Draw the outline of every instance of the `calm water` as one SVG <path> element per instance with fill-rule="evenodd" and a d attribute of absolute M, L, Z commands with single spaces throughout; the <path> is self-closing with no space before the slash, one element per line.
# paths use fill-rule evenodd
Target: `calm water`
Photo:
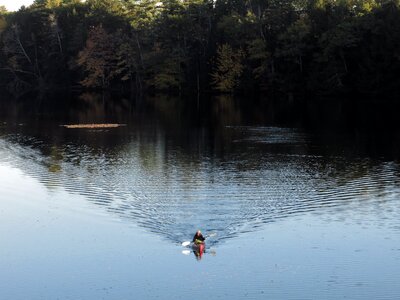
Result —
<path fill-rule="evenodd" d="M 244 108 L 231 99 L 220 98 L 205 107 L 195 101 L 185 104 L 173 99 L 157 98 L 143 102 L 133 102 L 127 99 L 115 101 L 83 95 L 78 99 L 58 101 L 15 101 L 0 104 L 0 299 L 340 299 L 399 299 L 400 292 L 400 172 L 398 140 L 394 131 L 387 140 L 385 132 L 356 132 L 328 135 L 324 132 L 305 129 L 302 117 L 269 115 L 267 106 L 253 110 Z M 181 243 L 190 239 L 197 228 L 214 235 L 208 239 L 207 250 L 200 261 L 192 252 L 184 256 Z M 127 126 L 111 129 L 66 129 L 60 124 L 118 122 Z"/>

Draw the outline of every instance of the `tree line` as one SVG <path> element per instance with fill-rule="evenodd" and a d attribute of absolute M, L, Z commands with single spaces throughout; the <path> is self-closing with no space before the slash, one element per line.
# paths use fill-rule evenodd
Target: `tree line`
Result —
<path fill-rule="evenodd" d="M 33 90 L 50 90 L 62 88 L 97 89 L 114 89 L 138 93 L 158 91 L 173 93 L 195 92 L 244 93 L 306 93 L 330 95 L 339 94 L 398 95 L 400 88 L 400 1 L 376 0 L 88 0 L 84 2 L 77 0 L 36 0 L 30 7 L 22 7 L 18 12 L 7 12 L 4 7 L 0 8 L 0 85 L 14 92 Z"/>

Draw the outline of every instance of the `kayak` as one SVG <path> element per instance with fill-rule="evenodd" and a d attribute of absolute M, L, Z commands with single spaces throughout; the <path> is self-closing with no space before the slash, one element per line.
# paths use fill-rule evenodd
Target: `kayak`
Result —
<path fill-rule="evenodd" d="M 195 251 L 200 253 L 201 255 L 204 252 L 205 248 L 205 243 L 197 244 L 193 243 L 192 245 L 192 249 Z"/>

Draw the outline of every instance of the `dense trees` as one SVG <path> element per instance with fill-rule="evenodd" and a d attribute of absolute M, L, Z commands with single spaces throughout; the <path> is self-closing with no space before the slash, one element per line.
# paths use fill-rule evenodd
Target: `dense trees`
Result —
<path fill-rule="evenodd" d="M 32 6 L 11 13 L 0 7 L 0 84 L 14 91 L 37 89 L 42 90 L 79 85 L 83 88 L 124 89 L 142 93 L 149 90 L 160 90 L 170 92 L 195 92 L 212 91 L 230 93 L 244 91 L 267 93 L 281 92 L 286 93 L 307 92 L 323 94 L 350 93 L 381 94 L 398 94 L 400 90 L 400 13 L 398 1 L 374 0 L 159 0 L 90 0 L 83 2 L 76 0 L 36 0 Z"/>

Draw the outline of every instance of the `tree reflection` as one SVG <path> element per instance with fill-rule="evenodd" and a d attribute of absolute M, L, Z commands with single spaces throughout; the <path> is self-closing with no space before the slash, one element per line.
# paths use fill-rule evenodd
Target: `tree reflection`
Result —
<path fill-rule="evenodd" d="M 73 194 L 78 194 L 113 216 L 132 222 L 175 242 L 185 240 L 197 226 L 218 233 L 218 238 L 211 245 L 250 231 L 294 214 L 335 212 L 334 207 L 349 211 L 359 208 L 366 202 L 390 201 L 390 195 L 398 195 L 399 167 L 396 162 L 367 157 L 365 150 L 370 145 L 363 139 L 343 140 L 310 134 L 300 129 L 266 126 L 249 126 L 247 117 L 258 113 L 244 112 L 237 101 L 229 97 L 215 98 L 207 119 L 198 119 L 197 111 L 203 108 L 169 98 L 154 98 L 137 105 L 123 99 L 116 101 L 103 101 L 103 96 L 86 94 L 77 102 L 68 102 L 52 115 L 50 108 L 41 115 L 30 115 L 23 102 L 11 102 L 6 111 L 11 113 L 1 121 L 7 123 L 0 128 L 0 149 L 13 165 L 39 180 L 48 188 L 58 186 Z M 125 122 L 128 126 L 104 130 L 68 129 L 58 126 L 72 120 L 89 123 L 109 121 Z M 393 143 L 393 154 L 400 149 Z M 16 126 L 23 121 L 25 126 Z"/>

